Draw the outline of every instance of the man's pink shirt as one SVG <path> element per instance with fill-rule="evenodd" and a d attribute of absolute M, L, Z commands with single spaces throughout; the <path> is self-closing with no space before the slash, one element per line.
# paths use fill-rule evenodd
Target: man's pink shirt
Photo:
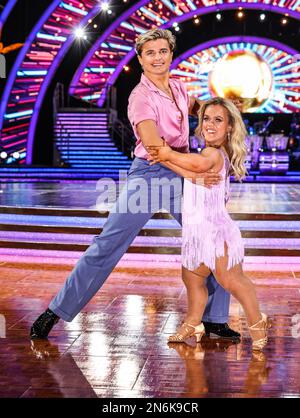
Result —
<path fill-rule="evenodd" d="M 169 84 L 172 90 L 176 103 L 166 94 L 155 86 L 144 74 L 142 74 L 140 83 L 134 88 L 129 98 L 128 113 L 128 117 L 134 131 L 135 136 L 137 140 L 134 153 L 136 157 L 147 159 L 148 154 L 143 145 L 136 128 L 139 123 L 145 120 L 153 120 L 157 127 L 159 136 L 165 139 L 170 146 L 178 148 L 184 147 L 188 147 L 189 141 L 189 129 L 188 112 L 189 98 L 185 86 L 180 80 L 170 77 Z"/>

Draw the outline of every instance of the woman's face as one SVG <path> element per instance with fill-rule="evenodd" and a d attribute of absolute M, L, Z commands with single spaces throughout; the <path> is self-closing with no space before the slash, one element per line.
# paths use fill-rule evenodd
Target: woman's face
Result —
<path fill-rule="evenodd" d="M 202 131 L 207 145 L 215 145 L 219 146 L 227 139 L 228 135 L 232 128 L 229 123 L 229 119 L 227 109 L 220 105 L 209 105 L 206 109 L 203 116 Z"/>
<path fill-rule="evenodd" d="M 140 63 L 143 68 L 145 75 L 155 75 L 160 76 L 165 74 L 169 72 L 169 68 L 172 60 L 173 54 L 170 49 L 168 41 L 164 39 L 158 39 L 156 40 L 148 41 L 143 45 L 141 54 L 138 58 Z"/>

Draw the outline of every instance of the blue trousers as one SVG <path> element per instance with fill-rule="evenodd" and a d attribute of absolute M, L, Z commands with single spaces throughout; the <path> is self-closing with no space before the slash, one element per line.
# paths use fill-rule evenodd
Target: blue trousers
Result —
<path fill-rule="evenodd" d="M 98 291 L 139 232 L 146 223 L 158 209 L 165 208 L 181 224 L 182 179 L 173 172 L 160 164 L 151 165 L 144 159 L 135 158 L 129 171 L 127 181 L 109 215 L 102 232 L 99 236 L 95 236 L 93 242 L 78 261 L 63 287 L 50 303 L 49 308 L 61 318 L 66 321 L 72 321 L 75 317 Z M 228 321 L 230 295 L 216 281 L 211 274 L 207 280 L 209 292 L 209 298 L 204 315 L 203 320 L 209 322 L 224 323 Z"/>

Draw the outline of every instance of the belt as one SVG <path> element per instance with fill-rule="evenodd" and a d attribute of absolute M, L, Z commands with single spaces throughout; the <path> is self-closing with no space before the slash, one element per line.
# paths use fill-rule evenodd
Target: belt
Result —
<path fill-rule="evenodd" d="M 189 146 L 187 145 L 183 147 L 175 147 L 171 146 L 172 150 L 173 150 L 180 153 L 188 153 L 189 151 Z"/>
<path fill-rule="evenodd" d="M 189 153 L 189 146 L 187 145 L 188 146 L 180 147 L 171 147 L 172 149 L 173 150 L 180 153 Z M 140 157 L 134 156 L 137 158 L 144 159 L 142 160 L 146 160 L 148 159 L 144 157 Z"/>

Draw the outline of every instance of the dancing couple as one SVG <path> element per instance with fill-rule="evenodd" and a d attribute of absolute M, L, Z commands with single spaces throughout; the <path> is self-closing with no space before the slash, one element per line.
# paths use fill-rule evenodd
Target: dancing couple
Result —
<path fill-rule="evenodd" d="M 266 341 L 267 317 L 260 313 L 253 285 L 242 273 L 241 263 L 243 256 L 243 248 L 240 234 L 225 209 L 225 187 L 231 170 L 239 180 L 245 173 L 244 165 L 245 149 L 244 143 L 245 129 L 238 110 L 231 102 L 219 99 L 204 103 L 189 97 L 183 83 L 169 76 L 169 71 L 175 47 L 175 38 L 169 30 L 153 29 L 139 36 L 136 43 L 137 56 L 143 70 L 140 83 L 133 90 L 129 98 L 128 114 L 136 139 L 135 158 L 129 171 L 126 184 L 111 211 L 100 235 L 95 237 L 93 242 L 79 260 L 60 291 L 53 299 L 46 310 L 37 319 L 31 328 L 30 338 L 46 338 L 54 325 L 60 320 L 72 321 L 100 288 L 146 222 L 160 209 L 163 199 L 160 179 L 170 183 L 175 179 L 180 187 L 171 187 L 167 209 L 181 225 L 183 212 L 184 223 L 182 256 L 183 260 L 183 280 L 187 288 L 189 307 L 184 323 L 169 341 L 181 341 L 192 335 L 199 336 L 204 330 L 207 335 L 215 335 L 223 338 L 236 339 L 241 336 L 227 325 L 231 291 L 243 305 L 250 328 L 254 348 L 262 347 Z M 197 114 L 200 108 L 199 129 L 206 139 L 207 148 L 199 155 L 189 154 L 189 131 L 188 114 Z M 139 187 L 141 180 L 148 185 L 142 188 L 143 211 L 133 213 L 129 206 L 131 198 Z M 188 199 L 184 199 L 183 210 L 180 206 L 182 198 L 182 178 L 184 178 L 184 196 L 193 196 L 193 208 L 189 207 Z"/>

